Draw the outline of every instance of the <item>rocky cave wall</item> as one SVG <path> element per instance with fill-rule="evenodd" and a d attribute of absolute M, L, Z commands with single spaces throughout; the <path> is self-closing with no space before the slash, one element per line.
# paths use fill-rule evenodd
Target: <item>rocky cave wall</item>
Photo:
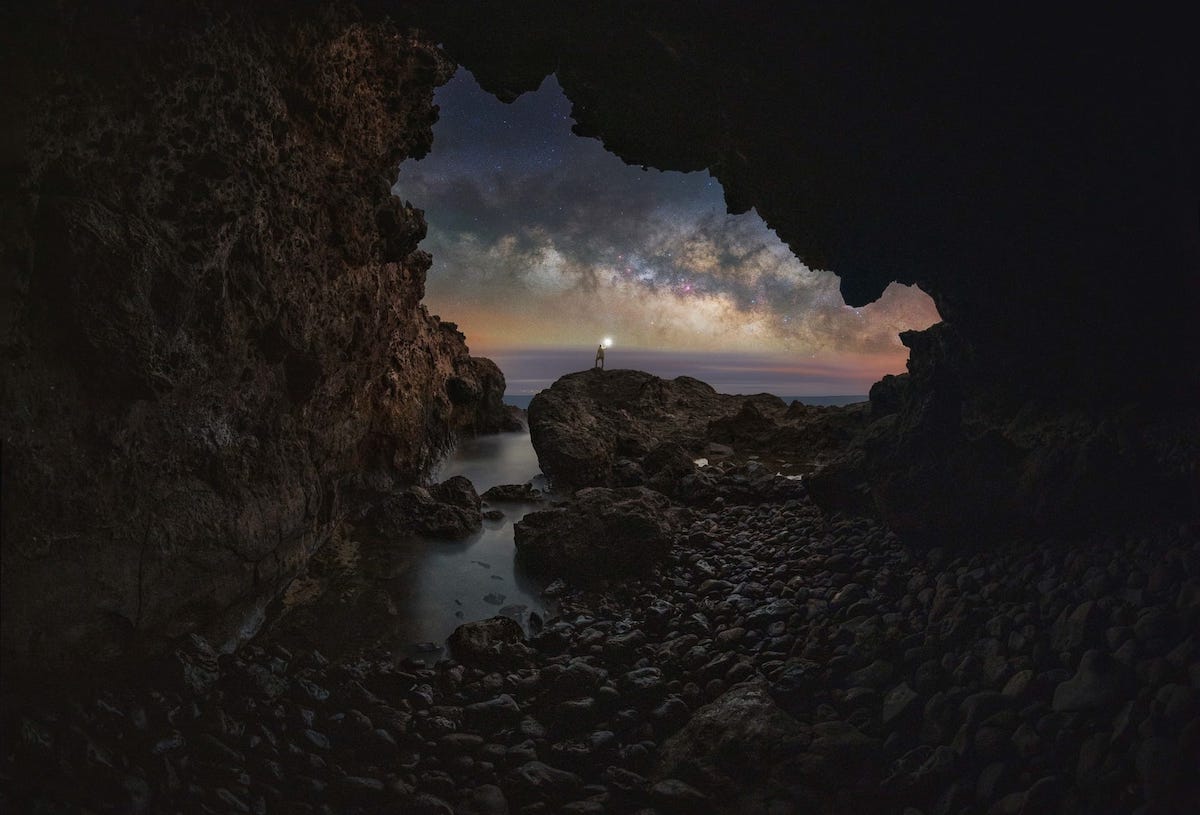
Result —
<path fill-rule="evenodd" d="M 632 163 L 715 174 L 733 211 L 755 209 L 806 262 L 838 272 L 848 303 L 868 302 L 891 280 L 918 283 L 935 298 L 945 323 L 908 336 L 911 374 L 886 380 L 872 392 L 872 430 L 825 479 L 827 506 L 867 482 L 877 510 L 902 531 L 954 530 L 963 520 L 1078 519 L 1100 506 L 1158 512 L 1144 485 L 1177 510 L 1198 492 L 1195 459 L 1200 297 L 1195 54 L 1183 25 L 1140 26 L 1093 9 L 1086 18 L 1045 11 L 983 20 L 971 9 L 907 19 L 901 10 L 811 4 L 782 17 L 773 4 L 496 2 L 453 4 L 372 0 L 342 4 L 186 0 L 8 9 L 1 24 L 7 112 L 0 133 L 3 222 L 3 651 L 5 665 L 102 660 L 207 623 L 273 592 L 330 532 L 346 490 L 418 478 L 456 430 L 500 423 L 499 371 L 469 356 L 462 335 L 419 305 L 429 258 L 416 248 L 425 228 L 421 213 L 388 195 L 395 164 L 429 149 L 433 91 L 450 67 L 429 43 L 438 41 L 500 99 L 513 99 L 554 71 L 573 104 L 578 130 Z"/>
<path fill-rule="evenodd" d="M 434 90 L 453 70 L 434 47 L 382 21 L 364 23 L 355 9 L 332 4 L 210 2 L 61 4 L 4 13 L 5 111 L 3 129 L 3 401 L 3 496 L 2 635 L 4 668 L 101 663 L 191 630 L 234 623 L 279 589 L 328 535 L 344 510 L 346 493 L 418 480 L 459 431 L 494 429 L 504 423 L 503 376 L 490 361 L 472 358 L 457 327 L 428 314 L 421 304 L 430 257 L 416 247 L 426 231 L 422 212 L 389 195 L 397 164 L 430 149 Z"/>
<path fill-rule="evenodd" d="M 709 172 L 722 183 L 731 212 L 755 209 L 805 263 L 837 272 L 848 304 L 874 300 L 891 280 L 917 284 L 933 297 L 944 321 L 927 332 L 906 332 L 911 373 L 882 382 L 872 394 L 875 425 L 841 462 L 811 484 L 827 508 L 881 513 L 898 532 L 959 539 L 1031 525 L 1065 530 L 1197 511 L 1200 425 L 1200 185 L 1197 54 L 1182 26 L 1101 10 L 982 10 L 970 4 L 923 14 L 895 4 L 801 4 L 783 14 L 771 3 L 571 4 L 534 1 L 472 4 L 377 3 L 428 28 L 451 56 L 500 99 L 514 99 L 553 72 L 572 102 L 577 134 L 594 137 L 627 162 L 664 169 Z M 871 501 L 853 506 L 845 499 L 866 484 Z"/>

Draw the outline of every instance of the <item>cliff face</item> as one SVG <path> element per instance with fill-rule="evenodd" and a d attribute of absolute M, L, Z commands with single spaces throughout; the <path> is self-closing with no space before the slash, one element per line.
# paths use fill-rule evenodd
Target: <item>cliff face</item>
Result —
<path fill-rule="evenodd" d="M 940 533 L 1046 522 L 1072 523 L 1197 509 L 1200 396 L 1200 248 L 1199 65 L 1182 26 L 1139 24 L 1104 10 L 1014 12 L 992 20 L 970 5 L 932 15 L 892 8 L 811 3 L 783 16 L 766 3 L 562 4 L 531 1 L 423 8 L 419 18 L 486 89 L 507 100 L 535 87 L 552 70 L 573 105 L 577 134 L 595 137 L 626 162 L 674 170 L 707 170 L 722 183 L 730 211 L 756 210 L 803 261 L 838 273 L 846 302 L 858 306 L 878 297 L 890 280 L 918 284 L 933 297 L 945 323 L 925 334 L 907 333 L 911 373 L 880 388 L 872 436 L 843 463 L 836 483 L 870 485 L 873 505 L 900 531 Z"/>
<path fill-rule="evenodd" d="M 448 77 L 449 66 L 430 44 L 332 6 L 214 2 L 131 9 L 30 11 L 5 19 L 7 71 L 13 90 L 3 134 L 3 498 L 3 655 L 6 666 L 102 661 L 181 633 L 234 621 L 282 586 L 328 534 L 340 513 L 346 487 L 377 489 L 420 478 L 458 430 L 484 431 L 504 424 L 503 377 L 491 362 L 470 357 L 461 332 L 429 315 L 420 303 L 430 258 L 416 247 L 426 230 L 422 212 L 388 194 L 397 163 L 430 148 L 434 88 Z"/>

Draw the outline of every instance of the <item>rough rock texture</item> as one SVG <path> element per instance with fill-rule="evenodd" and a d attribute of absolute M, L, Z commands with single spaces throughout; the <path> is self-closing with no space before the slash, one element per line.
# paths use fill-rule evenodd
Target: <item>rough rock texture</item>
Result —
<path fill-rule="evenodd" d="M 655 773 L 660 778 L 674 777 L 697 783 L 706 788 L 726 788 L 728 799 L 740 794 L 763 797 L 769 793 L 766 775 L 806 746 L 811 739 L 799 723 L 776 704 L 764 683 L 737 686 L 695 711 L 686 725 L 662 745 Z M 748 811 L 766 811 L 766 807 L 751 804 Z"/>
<path fill-rule="evenodd" d="M 367 525 L 377 533 L 391 539 L 403 538 L 416 533 L 438 538 L 461 539 L 480 529 L 482 525 L 481 500 L 470 481 L 462 476 L 456 476 L 441 483 L 428 487 L 412 486 L 381 499 L 374 503 L 366 518 Z"/>
<path fill-rule="evenodd" d="M 0 812 L 242 812 L 495 815 L 659 813 L 663 815 L 942 815 L 1195 815 L 1200 794 L 1200 566 L 1199 525 L 1089 538 L 1071 549 L 1049 539 L 1015 541 L 977 551 L 908 546 L 871 519 L 831 521 L 804 498 L 697 514 L 666 561 L 649 573 L 590 589 L 555 588 L 559 610 L 524 642 L 517 622 L 502 618 L 464 625 L 454 634 L 451 658 L 401 659 L 383 651 L 387 626 L 368 626 L 355 602 L 329 604 L 334 653 L 270 627 L 235 653 L 221 657 L 199 637 L 187 637 L 161 667 L 97 688 L 60 689 L 0 712 Z"/>
<path fill-rule="evenodd" d="M 1200 238 L 1200 62 L 1183 25 L 1136 24 L 1119 11 L 1035 8 L 995 18 L 968 4 L 931 16 L 906 8 L 811 4 L 784 18 L 771 3 L 559 4 L 530 0 L 465 7 L 445 3 L 422 9 L 422 21 L 485 88 L 506 100 L 537 87 L 551 70 L 572 102 L 576 134 L 595 137 L 628 163 L 682 171 L 707 170 L 722 183 L 731 212 L 756 211 L 807 264 L 837 272 L 848 304 L 874 300 L 891 280 L 918 284 L 933 297 L 945 324 L 903 337 L 911 351 L 910 374 L 891 381 L 877 403 L 891 414 L 837 474 L 837 484 L 867 489 L 866 504 L 903 532 L 941 534 L 1010 526 L 1063 526 L 1196 513 L 1200 492 L 1200 355 Z"/>
<path fill-rule="evenodd" d="M 450 69 L 432 46 L 382 22 L 365 23 L 335 6 L 211 1 L 145 6 L 137 16 L 70 3 L 5 13 L 1 51 L 8 80 L 3 120 L 2 283 L 3 579 L 2 644 L 6 670 L 26 663 L 96 662 L 240 614 L 289 579 L 339 517 L 344 482 L 382 489 L 417 480 L 458 431 L 484 431 L 510 421 L 500 402 L 504 379 L 494 364 L 470 357 L 462 334 L 420 306 L 429 257 L 416 247 L 426 230 L 422 212 L 389 196 L 389 182 L 400 159 L 427 152 L 436 115 L 431 94 Z"/>
<path fill-rule="evenodd" d="M 529 503 L 543 501 L 547 499 L 544 493 L 529 483 L 523 484 L 512 484 L 498 485 L 491 487 L 483 493 L 481 497 L 484 501 L 494 503 L 512 503 L 516 502 Z"/>
<path fill-rule="evenodd" d="M 717 393 L 710 385 L 688 376 L 667 380 L 638 370 L 591 370 L 565 375 L 533 398 L 528 409 L 529 430 L 542 470 L 559 488 L 570 489 L 638 482 L 643 477 L 663 472 L 662 485 L 650 485 L 667 492 L 685 472 L 692 456 L 700 456 L 711 442 L 729 445 L 744 454 L 770 450 L 773 454 L 804 457 L 815 464 L 840 452 L 864 425 L 866 405 L 841 408 L 808 407 L 794 402 L 791 406 L 770 394 L 740 396 Z"/>
<path fill-rule="evenodd" d="M 455 658 L 468 665 L 494 668 L 506 666 L 510 667 L 528 659 L 532 652 L 525 643 L 524 633 L 518 623 L 506 617 L 496 616 L 486 620 L 468 623 L 458 627 L 448 639 L 448 644 Z"/>
<path fill-rule="evenodd" d="M 534 572 L 569 577 L 583 581 L 641 572 L 663 559 L 671 550 L 676 530 L 676 514 L 666 496 L 644 487 L 614 488 L 595 487 L 580 490 L 564 505 L 527 514 L 513 526 L 518 558 Z"/>

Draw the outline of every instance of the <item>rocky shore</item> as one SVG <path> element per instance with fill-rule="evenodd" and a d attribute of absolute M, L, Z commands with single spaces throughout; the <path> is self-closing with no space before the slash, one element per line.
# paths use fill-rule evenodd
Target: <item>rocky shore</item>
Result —
<path fill-rule="evenodd" d="M 758 482 L 757 500 L 744 488 L 682 512 L 665 553 L 638 576 L 593 580 L 582 588 L 554 583 L 562 613 L 527 632 L 506 617 L 465 624 L 451 639 L 451 658 L 397 663 L 363 652 L 331 664 L 318 651 L 294 651 L 263 638 L 233 655 L 219 656 L 199 637 L 191 637 L 167 659 L 118 687 L 4 708 L 1 805 L 5 811 L 392 813 L 841 813 L 1179 813 L 1195 811 L 1200 730 L 1200 558 L 1194 526 L 1076 540 L 1015 540 L 985 551 L 910 548 L 872 520 L 827 519 L 795 480 L 754 475 L 730 463 L 726 483 Z"/>

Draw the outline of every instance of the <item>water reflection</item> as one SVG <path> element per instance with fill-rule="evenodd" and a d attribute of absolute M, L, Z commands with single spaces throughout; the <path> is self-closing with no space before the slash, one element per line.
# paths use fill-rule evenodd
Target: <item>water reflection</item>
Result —
<path fill-rule="evenodd" d="M 527 512 L 539 508 L 534 504 L 507 504 L 502 507 L 506 517 L 498 521 L 486 521 L 483 530 L 467 540 L 455 542 L 415 539 L 411 543 L 417 556 L 412 568 L 394 579 L 390 588 L 396 597 L 399 616 L 397 637 L 405 648 L 424 641 L 439 643 L 464 621 L 483 619 L 502 613 L 526 624 L 531 610 L 545 616 L 546 608 L 540 594 L 544 584 L 525 574 L 516 564 L 512 525 Z"/>
<path fill-rule="evenodd" d="M 520 484 L 535 480 L 535 486 L 544 486 L 544 479 L 540 472 L 539 464 L 527 430 L 519 432 L 486 435 L 460 441 L 455 451 L 436 471 L 436 480 L 440 481 L 458 475 L 466 476 L 481 494 L 491 487 L 503 484 Z"/>
<path fill-rule="evenodd" d="M 399 540 L 376 539 L 358 532 L 348 540 L 326 548 L 306 576 L 296 581 L 283 605 L 286 612 L 271 626 L 273 636 L 285 642 L 301 639 L 334 657 L 362 650 L 387 650 L 397 657 L 413 655 L 437 658 L 448 635 L 461 623 L 504 613 L 527 628 L 531 611 L 546 618 L 553 610 L 540 594 L 545 584 L 524 573 L 516 564 L 512 525 L 527 513 L 543 506 L 529 503 L 495 504 L 504 515 L 500 520 L 485 520 L 481 531 L 463 541 L 441 541 L 414 536 Z M 533 482 L 542 489 L 546 488 L 527 431 L 466 439 L 436 472 L 438 481 L 459 474 L 470 479 L 480 494 L 493 485 Z"/>

